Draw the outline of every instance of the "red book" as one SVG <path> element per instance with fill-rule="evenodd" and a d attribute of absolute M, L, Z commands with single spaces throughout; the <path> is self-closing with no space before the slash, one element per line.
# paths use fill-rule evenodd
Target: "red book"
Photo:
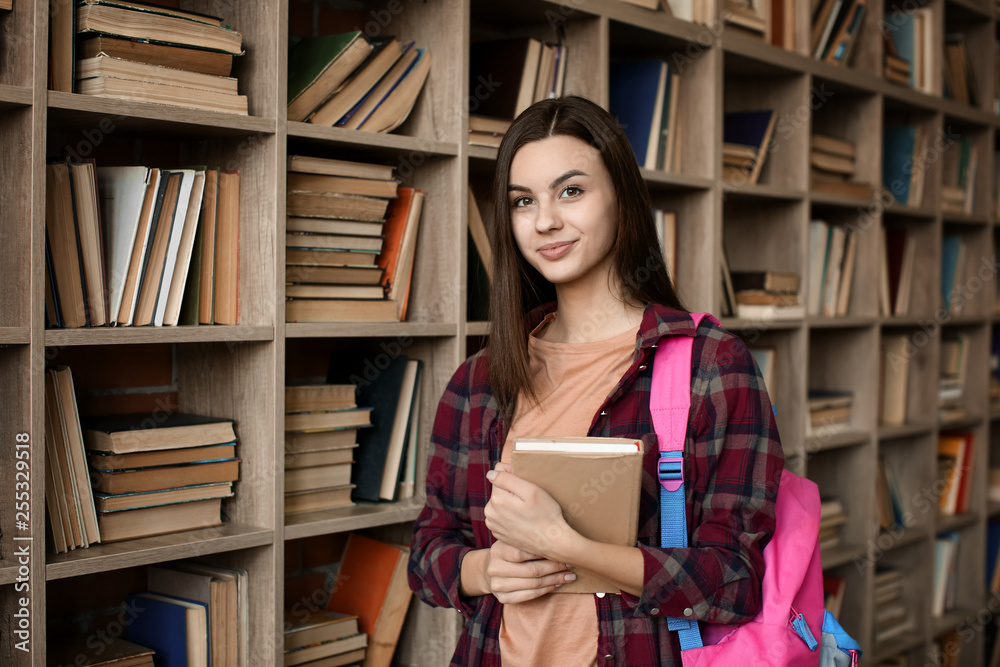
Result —
<path fill-rule="evenodd" d="M 378 267 L 383 269 L 382 284 L 388 298 L 397 303 L 397 314 L 401 321 L 405 319 L 416 246 L 416 236 L 422 207 L 423 191 L 399 186 L 396 198 L 390 201 L 386 214 L 386 222 L 383 230 L 384 240 L 381 252 L 377 260 Z"/>
<path fill-rule="evenodd" d="M 328 603 L 327 610 L 356 615 L 360 631 L 369 635 L 365 667 L 389 667 L 412 594 L 408 585 L 406 572 L 409 549 L 404 546 L 381 542 L 356 533 L 350 533 Z"/>

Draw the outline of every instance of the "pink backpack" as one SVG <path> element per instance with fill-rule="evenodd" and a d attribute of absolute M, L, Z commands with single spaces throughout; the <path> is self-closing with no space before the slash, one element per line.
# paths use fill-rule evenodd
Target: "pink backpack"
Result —
<path fill-rule="evenodd" d="M 762 606 L 757 616 L 750 622 L 740 626 L 723 626 L 704 623 L 702 633 L 696 620 L 668 618 L 668 628 L 679 633 L 684 667 L 750 664 L 763 664 L 773 667 L 787 665 L 803 667 L 820 665 L 821 653 L 818 638 L 824 630 L 824 664 L 857 664 L 861 648 L 841 630 L 832 615 L 825 619 L 819 540 L 820 499 L 817 484 L 783 469 L 777 497 L 775 534 L 763 551 L 766 568 L 762 584 Z M 661 545 L 665 547 L 686 547 L 688 538 L 683 480 L 683 455 L 690 405 L 690 380 L 678 383 L 677 378 L 690 378 L 693 337 L 673 336 L 660 339 L 655 355 L 650 404 L 654 428 L 658 437 L 660 453 L 659 472 L 661 484 Z M 692 313 L 696 328 L 704 316 L 719 324 L 710 314 Z M 838 644 L 837 629 L 847 638 Z"/>

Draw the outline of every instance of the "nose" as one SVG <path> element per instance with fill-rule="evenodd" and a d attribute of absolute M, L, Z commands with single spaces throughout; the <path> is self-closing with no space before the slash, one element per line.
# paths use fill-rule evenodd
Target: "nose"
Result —
<path fill-rule="evenodd" d="M 546 233 L 560 229 L 562 225 L 557 207 L 554 203 L 546 202 L 539 202 L 538 207 L 538 213 L 535 220 L 535 228 L 538 233 Z"/>

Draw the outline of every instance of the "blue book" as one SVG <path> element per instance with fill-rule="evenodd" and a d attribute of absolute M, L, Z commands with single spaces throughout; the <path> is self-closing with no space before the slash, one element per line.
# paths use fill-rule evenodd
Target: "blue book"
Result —
<path fill-rule="evenodd" d="M 882 182 L 900 204 L 907 205 L 909 200 L 913 163 L 917 137 L 917 128 L 913 126 L 888 126 L 884 128 L 883 139 L 883 167 Z"/>
<path fill-rule="evenodd" d="M 955 282 L 955 277 L 961 246 L 961 240 L 959 236 L 955 235 L 944 235 L 942 242 L 942 260 L 941 287 L 942 303 L 946 312 L 951 313 L 951 298 Z"/>
<path fill-rule="evenodd" d="M 389 78 L 395 75 L 392 68 L 365 94 L 351 110 L 336 123 L 337 126 L 346 126 L 356 113 L 366 104 L 373 95 L 379 95 L 379 99 L 375 100 L 376 104 L 366 111 L 360 121 L 351 125 L 356 128 L 362 124 L 388 96 L 409 73 L 422 55 L 426 49 L 418 49 L 418 57 L 406 68 L 404 72 L 395 79 L 386 91 L 385 86 L 390 83 Z M 405 59 L 410 50 L 414 47 L 416 41 L 410 41 L 402 49 L 400 59 Z"/>
<path fill-rule="evenodd" d="M 986 583 L 986 589 L 991 590 L 993 585 L 993 581 L 996 576 L 998 555 L 1000 557 L 1000 520 L 989 520 L 987 527 L 987 538 L 986 561 L 985 573 Z"/>
<path fill-rule="evenodd" d="M 152 593 L 128 594 L 126 607 L 133 612 L 134 620 L 126 626 L 126 638 L 130 641 L 155 650 L 155 667 L 188 667 L 189 649 L 203 657 L 200 664 L 208 664 L 209 653 L 207 608 L 204 604 Z"/>
<path fill-rule="evenodd" d="M 914 14 L 909 12 L 894 12 L 887 17 L 884 23 L 900 57 L 910 63 L 909 86 L 915 87 L 916 64 L 914 59 L 915 53 L 915 35 Z"/>
<path fill-rule="evenodd" d="M 641 60 L 639 61 L 618 61 L 610 63 L 610 111 L 618 120 L 628 138 L 639 166 L 645 166 L 647 159 L 651 132 L 659 132 L 659 125 L 654 129 L 653 124 L 657 102 L 662 93 L 660 89 L 661 72 L 668 65 L 662 60 Z"/>

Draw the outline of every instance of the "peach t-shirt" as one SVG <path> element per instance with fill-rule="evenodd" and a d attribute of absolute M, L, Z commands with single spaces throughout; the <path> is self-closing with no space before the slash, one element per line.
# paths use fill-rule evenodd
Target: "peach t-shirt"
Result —
<path fill-rule="evenodd" d="M 586 436 L 595 414 L 632 363 L 638 327 L 603 341 L 580 343 L 554 343 L 537 338 L 554 318 L 554 314 L 548 316 L 529 336 L 530 372 L 537 390 L 538 405 L 526 400 L 520 400 L 500 458 L 507 463 L 516 438 L 522 436 Z M 595 601 L 592 594 L 552 593 L 528 602 L 503 606 L 499 636 L 501 660 L 504 667 L 529 667 L 541 665 L 595 665 L 599 635 Z"/>

